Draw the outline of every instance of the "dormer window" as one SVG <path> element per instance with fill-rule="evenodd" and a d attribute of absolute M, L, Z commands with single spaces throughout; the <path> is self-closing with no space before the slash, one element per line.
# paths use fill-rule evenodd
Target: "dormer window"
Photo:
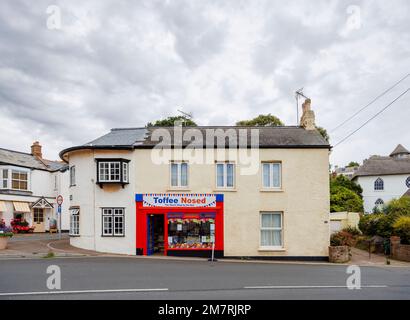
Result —
<path fill-rule="evenodd" d="M 106 159 L 100 158 L 102 159 L 96 159 L 97 163 L 97 183 L 101 188 L 103 184 L 122 184 L 123 187 L 129 183 L 129 164 L 130 160 L 124 159 Z"/>

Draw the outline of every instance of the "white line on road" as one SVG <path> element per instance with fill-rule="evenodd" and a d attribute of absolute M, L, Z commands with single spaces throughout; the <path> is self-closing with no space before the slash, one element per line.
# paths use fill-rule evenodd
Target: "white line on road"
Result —
<path fill-rule="evenodd" d="M 318 289 L 337 288 L 341 288 L 348 289 L 348 287 L 346 286 L 328 286 L 322 285 L 324 286 L 317 285 L 313 285 L 315 286 L 260 286 L 248 287 L 244 287 L 244 289 Z M 361 288 L 386 288 L 389 286 L 385 285 L 369 285 L 365 286 L 361 286 Z"/>
<path fill-rule="evenodd" d="M 142 292 L 162 292 L 169 291 L 169 289 L 114 289 L 110 290 L 87 290 L 65 291 L 56 291 L 34 292 L 29 292 L 7 293 L 0 293 L 0 296 L 23 296 L 44 295 L 48 295 L 71 294 L 80 294 L 107 293 L 118 293 L 137 292 L 135 293 Z"/>

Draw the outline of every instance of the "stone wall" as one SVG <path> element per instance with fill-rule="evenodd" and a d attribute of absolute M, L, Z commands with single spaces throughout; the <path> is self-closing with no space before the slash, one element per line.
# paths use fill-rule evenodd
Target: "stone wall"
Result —
<path fill-rule="evenodd" d="M 410 245 L 408 245 L 400 244 L 400 237 L 396 237 L 394 236 L 390 238 L 391 244 L 391 257 L 394 259 L 405 261 L 410 261 Z"/>

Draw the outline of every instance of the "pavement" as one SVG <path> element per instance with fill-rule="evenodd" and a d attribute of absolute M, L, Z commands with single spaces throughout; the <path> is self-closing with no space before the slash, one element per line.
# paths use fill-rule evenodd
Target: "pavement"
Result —
<path fill-rule="evenodd" d="M 62 240 L 59 240 L 59 234 L 28 234 L 16 235 L 10 239 L 6 250 L 0 250 L 0 259 L 29 258 L 42 258 L 51 252 L 57 257 L 124 257 L 124 255 L 114 254 L 108 254 L 76 248 L 70 245 L 69 240 L 69 236 L 66 232 L 62 234 Z M 382 255 L 372 254 L 369 256 L 368 252 L 356 248 L 352 248 L 352 254 L 351 261 L 344 265 L 375 266 L 383 267 L 387 266 L 386 257 Z M 326 265 L 335 265 L 327 262 L 307 262 L 299 261 L 291 262 L 287 261 L 251 260 L 220 259 L 220 262 L 245 263 L 272 264 L 303 264 Z M 131 256 L 136 259 L 167 261 L 203 261 L 203 258 L 168 257 L 162 256 L 141 257 Z M 390 267 L 410 267 L 410 262 L 399 261 L 390 259 Z"/>

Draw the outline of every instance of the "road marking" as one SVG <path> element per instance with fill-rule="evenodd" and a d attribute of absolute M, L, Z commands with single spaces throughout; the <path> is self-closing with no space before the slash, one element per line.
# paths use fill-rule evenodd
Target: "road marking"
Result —
<path fill-rule="evenodd" d="M 315 285 L 311 286 L 262 286 L 244 287 L 244 289 L 319 289 L 324 288 L 322 289 L 331 288 L 341 288 L 348 289 L 348 287 L 346 286 L 330 286 L 322 285 L 324 286 L 318 285 Z M 369 285 L 365 286 L 361 286 L 361 288 L 386 288 L 389 286 L 385 285 Z"/>
<path fill-rule="evenodd" d="M 34 292 L 29 292 L 7 293 L 0 293 L 0 296 L 23 296 L 44 295 L 48 295 L 71 294 L 81 294 L 104 293 L 124 293 L 137 292 L 135 293 L 142 292 L 162 292 L 169 291 L 169 289 L 162 288 L 160 289 L 123 289 L 101 290 L 87 290 L 65 291 L 56 291 Z"/>

